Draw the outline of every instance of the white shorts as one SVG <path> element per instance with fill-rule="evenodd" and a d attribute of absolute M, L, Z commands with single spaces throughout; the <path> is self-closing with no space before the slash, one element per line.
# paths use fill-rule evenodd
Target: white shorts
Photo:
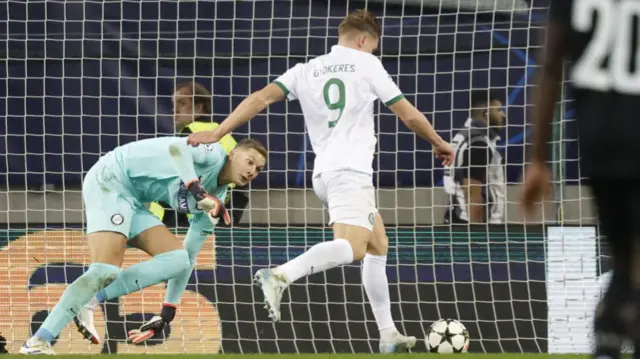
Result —
<path fill-rule="evenodd" d="M 374 221 L 377 210 L 375 202 L 375 191 L 373 186 L 372 175 L 348 170 L 341 171 L 330 171 L 322 173 L 313 178 L 313 187 L 315 192 L 318 197 L 328 208 L 330 220 L 328 224 L 339 223 L 358 226 L 373 230 Z"/>

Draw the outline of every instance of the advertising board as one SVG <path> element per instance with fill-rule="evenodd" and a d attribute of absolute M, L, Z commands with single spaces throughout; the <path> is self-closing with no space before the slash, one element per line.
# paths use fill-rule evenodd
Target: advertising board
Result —
<path fill-rule="evenodd" d="M 609 258 L 606 253 L 606 249 L 594 226 L 586 227 L 547 227 L 547 285 L 548 307 L 548 353 L 577 353 L 584 354 L 592 352 L 593 313 L 601 295 L 605 292 L 610 280 Z M 628 342 L 625 346 L 625 352 L 633 353 Z"/>
<path fill-rule="evenodd" d="M 361 283 L 360 264 L 356 263 L 311 276 L 292 285 L 285 295 L 282 308 L 283 317 L 280 323 L 272 324 L 262 306 L 262 295 L 250 280 L 257 269 L 279 264 L 299 254 L 310 245 L 331 238 L 331 231 L 323 228 L 254 228 L 217 229 L 216 237 L 209 240 L 198 257 L 198 263 L 174 321 L 164 337 L 143 347 L 126 343 L 126 333 L 158 312 L 164 295 L 164 284 L 108 302 L 96 315 L 97 328 L 106 338 L 102 346 L 93 346 L 84 341 L 72 325 L 63 330 L 55 345 L 57 353 L 218 353 L 351 352 L 368 353 L 377 351 L 377 329 Z M 547 317 L 543 227 L 501 226 L 458 230 L 450 225 L 420 228 L 390 228 L 388 234 L 391 239 L 388 268 L 393 315 L 399 330 L 422 338 L 430 324 L 441 318 L 457 318 L 471 331 L 471 352 L 542 352 L 546 351 Z M 83 232 L 79 230 L 3 230 L 0 254 L 0 293 L 6 299 L 0 305 L 6 315 L 0 318 L 1 334 L 7 338 L 9 352 L 16 352 L 25 339 L 40 325 L 65 288 L 89 266 L 88 251 Z M 126 254 L 124 268 L 149 257 L 131 248 Z M 424 345 L 419 342 L 416 351 L 425 351 Z"/>

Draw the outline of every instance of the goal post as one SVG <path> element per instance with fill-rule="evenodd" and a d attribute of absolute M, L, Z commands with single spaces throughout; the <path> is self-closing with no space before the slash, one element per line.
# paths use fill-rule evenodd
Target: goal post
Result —
<path fill-rule="evenodd" d="M 457 318 L 470 331 L 471 352 L 582 352 L 588 345 L 587 309 L 567 314 L 560 309 L 575 300 L 592 300 L 608 257 L 602 252 L 589 194 L 580 184 L 576 126 L 569 96 L 564 91 L 554 124 L 555 198 L 541 207 L 536 219 L 525 222 L 519 213 L 518 198 L 530 135 L 531 94 L 538 65 L 535 61 L 547 9 L 536 0 L 467 0 L 185 1 L 160 0 L 111 2 L 12 1 L 0 4 L 0 51 L 6 60 L 0 63 L 0 112 L 5 120 L 0 127 L 0 255 L 1 335 L 6 339 L 9 352 L 15 353 L 44 319 L 64 289 L 90 265 L 84 232 L 81 179 L 100 156 L 117 146 L 139 139 L 175 134 L 171 99 L 177 83 L 197 80 L 212 93 L 212 121 L 220 122 L 250 93 L 261 88 L 294 65 L 325 53 L 337 42 L 337 26 L 350 10 L 366 6 L 380 18 L 384 34 L 376 54 L 409 100 L 430 119 L 439 133 L 449 141 L 468 121 L 471 90 L 491 90 L 502 95 L 507 119 L 497 146 L 504 159 L 507 183 L 505 224 L 495 225 L 451 226 L 443 222 L 449 199 L 442 189 L 443 167 L 434 159 L 429 145 L 415 136 L 383 105 L 375 105 L 378 144 L 374 161 L 377 204 L 389 232 L 388 269 L 393 317 L 399 330 L 422 339 L 428 327 L 438 319 Z M 298 102 L 280 102 L 234 133 L 236 139 L 252 136 L 264 142 L 270 153 L 267 168 L 248 189 L 233 189 L 232 195 L 246 194 L 248 201 L 237 226 L 218 229 L 203 249 L 168 336 L 145 345 L 128 345 L 125 334 L 159 311 L 164 292 L 163 284 L 107 303 L 96 316 L 99 332 L 106 337 L 102 346 L 88 345 L 70 325 L 55 343 L 57 353 L 273 353 L 376 352 L 378 332 L 361 283 L 359 262 L 293 283 L 285 295 L 280 323 L 272 324 L 261 304 L 261 295 L 251 282 L 252 273 L 295 257 L 314 244 L 332 238 L 327 214 L 311 188 L 313 157 Z M 133 248 L 126 253 L 125 267 L 149 257 Z M 559 340 L 555 334 L 571 329 L 573 335 Z M 186 228 L 172 228 L 181 239 Z M 564 271 L 581 263 L 581 271 Z M 421 341 L 415 351 L 427 350 Z"/>

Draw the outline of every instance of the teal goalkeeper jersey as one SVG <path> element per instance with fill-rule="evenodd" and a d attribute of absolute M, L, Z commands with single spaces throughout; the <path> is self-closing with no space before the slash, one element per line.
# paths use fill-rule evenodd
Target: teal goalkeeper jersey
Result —
<path fill-rule="evenodd" d="M 201 145 L 197 147 L 188 146 L 184 137 L 161 137 L 133 142 L 117 148 L 112 151 L 125 177 L 125 184 L 133 196 L 142 202 L 164 202 L 180 213 L 202 213 L 196 206 L 196 201 L 184 185 L 193 179 L 198 178 L 209 194 L 224 202 L 227 192 L 228 184 L 218 185 L 219 174 L 228 158 L 223 146 L 217 144 Z"/>
<path fill-rule="evenodd" d="M 99 162 L 102 167 L 106 166 L 110 170 L 102 172 L 103 180 L 117 184 L 116 188 L 136 202 L 135 206 L 142 206 L 146 202 L 165 202 L 180 212 L 194 214 L 190 220 L 190 226 L 184 240 L 184 247 L 187 251 L 191 260 L 194 260 L 208 236 L 213 233 L 214 225 L 203 211 L 198 208 L 194 197 L 186 188 L 185 184 L 198 178 L 209 194 L 224 202 L 228 189 L 228 184 L 218 185 L 219 175 L 227 160 L 227 154 L 220 144 L 211 144 L 194 147 L 188 145 L 185 137 L 163 137 L 137 141 L 118 147 L 101 158 Z"/>

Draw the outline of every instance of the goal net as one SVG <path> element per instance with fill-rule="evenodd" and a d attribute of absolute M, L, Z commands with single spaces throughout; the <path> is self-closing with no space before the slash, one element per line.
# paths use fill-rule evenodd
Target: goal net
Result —
<path fill-rule="evenodd" d="M 589 194 L 579 184 L 575 123 L 567 95 L 559 102 L 554 131 L 554 199 L 541 208 L 537 219 L 524 223 L 516 206 L 530 128 L 528 121 L 539 40 L 546 15 L 546 1 L 501 0 L 255 1 L 162 1 L 8 2 L 0 6 L 0 48 L 6 60 L 0 66 L 0 110 L 4 119 L 0 149 L 0 223 L 0 296 L 0 334 L 6 341 L 6 349 L 13 353 L 38 328 L 65 288 L 90 265 L 84 233 L 81 179 L 101 155 L 117 146 L 140 139 L 175 133 L 171 99 L 177 83 L 197 80 L 213 94 L 212 119 L 219 123 L 244 97 L 268 83 L 294 65 L 327 52 L 337 42 L 337 26 L 349 10 L 366 6 L 380 17 L 384 29 L 378 55 L 407 98 L 425 113 L 445 139 L 449 139 L 468 122 L 470 90 L 491 90 L 502 95 L 507 118 L 498 147 L 504 159 L 507 183 L 505 224 L 456 226 L 443 224 L 449 200 L 442 187 L 443 172 L 426 143 L 415 136 L 384 107 L 376 104 L 378 145 L 374 163 L 378 205 L 389 232 L 388 270 L 393 316 L 400 331 L 423 339 L 426 329 L 439 318 L 457 318 L 470 330 L 472 352 L 588 352 L 591 308 L 607 258 L 600 249 Z M 164 336 L 140 346 L 127 343 L 126 333 L 159 312 L 164 293 L 164 284 L 108 302 L 96 314 L 97 327 L 104 340 L 101 345 L 88 345 L 70 324 L 54 344 L 57 353 L 197 353 L 376 352 L 378 332 L 361 283 L 359 262 L 317 274 L 293 284 L 285 295 L 281 322 L 273 325 L 262 306 L 262 296 L 250 282 L 257 269 L 284 263 L 317 242 L 333 238 L 326 213 L 310 188 L 313 157 L 298 102 L 282 102 L 273 106 L 233 134 L 237 140 L 249 136 L 262 140 L 270 151 L 268 169 L 246 189 L 233 189 L 230 203 L 238 223 L 230 228 L 218 228 L 201 253 L 175 320 Z M 149 257 L 136 249 L 128 249 L 124 263 L 126 267 Z M 181 238 L 186 229 L 178 224 L 172 227 Z M 415 350 L 426 350 L 420 341 Z"/>

